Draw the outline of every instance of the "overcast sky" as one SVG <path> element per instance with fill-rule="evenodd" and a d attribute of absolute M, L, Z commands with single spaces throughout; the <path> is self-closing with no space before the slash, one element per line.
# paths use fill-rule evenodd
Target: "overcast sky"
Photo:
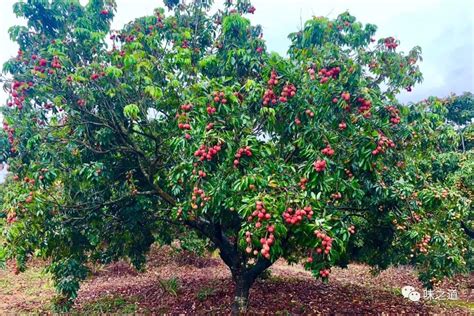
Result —
<path fill-rule="evenodd" d="M 304 0 L 254 0 L 253 3 L 257 10 L 251 18 L 254 23 L 262 25 L 269 49 L 284 54 L 288 46 L 287 34 L 299 29 L 301 20 L 305 21 L 314 15 L 334 17 L 347 10 L 364 23 L 372 23 L 378 26 L 377 37 L 393 36 L 401 41 L 400 50 L 407 51 L 416 44 L 422 47 L 424 60 L 421 66 L 425 81 L 414 88 L 412 92 L 400 95 L 401 101 L 416 101 L 431 95 L 446 96 L 451 92 L 460 93 L 467 91 L 474 92 L 473 74 L 474 70 L 474 0 Z M 162 1 L 148 0 L 116 0 L 118 8 L 113 27 L 119 28 L 133 18 L 153 13 L 153 8 L 162 6 Z M 16 53 L 17 47 L 9 40 L 7 32 L 8 27 L 18 23 L 10 8 L 17 0 L 0 0 L 0 64 Z M 0 104 L 4 104 L 5 96 L 2 91 L 0 95 Z M 84 4 L 89 0 L 79 0 Z M 223 0 L 218 0 L 217 4 L 223 3 Z"/>

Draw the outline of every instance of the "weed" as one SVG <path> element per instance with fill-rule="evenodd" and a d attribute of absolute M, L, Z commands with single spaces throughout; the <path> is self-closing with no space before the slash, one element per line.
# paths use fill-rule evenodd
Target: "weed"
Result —
<path fill-rule="evenodd" d="M 177 296 L 180 287 L 179 280 L 175 277 L 165 280 L 159 280 L 160 285 L 165 291 L 174 296 Z"/>
<path fill-rule="evenodd" d="M 90 302 L 84 305 L 79 312 L 84 315 L 95 314 L 113 313 L 116 314 L 132 314 L 136 312 L 136 305 L 132 301 L 135 299 L 131 298 L 125 299 L 121 297 L 112 297 L 108 296 L 99 299 L 93 302 Z"/>
<path fill-rule="evenodd" d="M 205 301 L 208 297 L 213 295 L 215 293 L 215 289 L 212 287 L 204 287 L 200 289 L 197 294 L 197 299 L 202 302 L 203 301 Z"/>

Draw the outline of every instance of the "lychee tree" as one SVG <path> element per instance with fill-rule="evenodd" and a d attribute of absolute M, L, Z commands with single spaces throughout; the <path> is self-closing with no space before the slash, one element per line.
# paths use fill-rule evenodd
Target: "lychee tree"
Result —
<path fill-rule="evenodd" d="M 235 286 L 234 313 L 247 310 L 249 291 L 256 278 L 279 258 L 301 263 L 317 277 L 327 282 L 332 266 L 343 266 L 353 259 L 383 268 L 394 263 L 418 263 L 430 277 L 423 278 L 429 284 L 442 276 L 467 269 L 464 259 L 468 241 L 458 221 L 447 231 L 456 254 L 448 272 L 442 269 L 430 276 L 432 260 L 428 245 L 433 242 L 441 253 L 447 247 L 432 236 L 444 227 L 439 222 L 419 220 L 423 224 L 399 226 L 408 219 L 405 194 L 415 187 L 416 172 L 396 167 L 402 158 L 418 156 L 424 145 L 412 139 L 413 126 L 404 121 L 412 110 L 401 109 L 394 96 L 421 81 L 419 69 L 420 48 L 416 47 L 405 54 L 397 51 L 398 41 L 391 37 L 375 40 L 375 25 L 363 25 L 347 12 L 333 20 L 317 16 L 306 22 L 303 29 L 289 36 L 291 42 L 287 57 L 267 52 L 261 29 L 244 16 L 256 10 L 248 1 L 227 1 L 222 9 L 210 15 L 212 0 L 190 2 L 164 1 L 170 12 L 158 8 L 152 15 L 134 20 L 118 31 L 109 30 L 115 7 L 113 0 L 92 0 L 84 7 L 77 0 L 37 0 L 14 4 L 15 13 L 28 21 L 27 27 L 11 27 L 10 36 L 21 46 L 18 55 L 3 65 L 10 78 L 5 85 L 10 95 L 3 110 L 5 137 L 1 153 L 8 158 L 11 174 L 4 192 L 4 208 L 8 224 L 5 229 L 4 259 L 15 259 L 17 271 L 24 270 L 31 255 L 47 258 L 61 301 L 67 307 L 75 297 L 81 281 L 88 275 L 87 262 L 108 262 L 124 257 L 140 268 L 152 243 L 195 237 L 210 242 L 230 269 Z M 412 203 L 419 212 L 443 213 L 448 205 Z M 457 216 L 465 217 L 470 203 L 457 201 Z"/>

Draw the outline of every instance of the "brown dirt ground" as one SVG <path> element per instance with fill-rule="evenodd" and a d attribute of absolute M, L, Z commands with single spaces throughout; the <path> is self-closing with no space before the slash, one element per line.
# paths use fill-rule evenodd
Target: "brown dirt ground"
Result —
<path fill-rule="evenodd" d="M 459 297 L 455 302 L 450 300 L 412 302 L 402 297 L 399 289 L 405 285 L 412 285 L 423 294 L 421 285 L 417 280 L 414 271 L 408 267 L 391 268 L 375 276 L 370 273 L 369 267 L 357 264 L 350 264 L 348 269 L 333 269 L 329 283 L 325 284 L 315 279 L 299 265 L 291 266 L 280 260 L 271 269 L 270 277 L 256 282 L 250 294 L 250 314 L 291 314 L 295 315 L 312 314 L 379 314 L 389 315 L 410 314 L 433 314 L 466 315 L 474 314 L 474 275 L 457 277 L 442 284 L 437 290 L 456 289 Z M 160 249 L 154 248 L 150 254 L 145 273 L 139 273 L 124 262 L 94 268 L 94 274 L 83 284 L 73 310 L 81 314 L 108 312 L 132 312 L 148 314 L 160 314 L 164 313 L 179 314 L 229 314 L 233 287 L 227 267 L 223 265 L 219 259 L 211 258 L 201 258 L 190 255 L 176 255 L 169 249 Z M 41 266 L 37 264 L 25 273 L 15 275 L 9 271 L 0 271 L 0 314 L 33 312 L 50 313 L 49 302 L 54 293 L 50 277 L 41 273 Z M 121 298 L 120 304 L 107 310 L 96 308 L 91 310 L 91 306 L 107 299 L 111 300 Z"/>

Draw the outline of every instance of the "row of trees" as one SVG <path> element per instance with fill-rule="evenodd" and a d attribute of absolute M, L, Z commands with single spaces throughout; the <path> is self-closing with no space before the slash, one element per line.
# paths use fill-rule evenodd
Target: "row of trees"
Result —
<path fill-rule="evenodd" d="M 13 77 L 5 86 L 10 95 L 7 106 L 3 107 L 4 132 L 0 141 L 2 159 L 10 164 L 11 175 L 3 190 L 3 211 L 7 217 L 0 257 L 15 260 L 18 271 L 24 270 L 30 256 L 46 257 L 63 305 L 69 307 L 76 295 L 80 282 L 88 276 L 87 262 L 107 263 L 124 257 L 140 268 L 152 243 L 199 239 L 217 249 L 230 270 L 236 287 L 233 312 L 246 311 L 250 288 L 258 276 L 281 256 L 291 262 L 301 262 L 317 277 L 327 281 L 333 266 L 344 266 L 353 259 L 382 269 L 392 264 L 417 264 L 421 278 L 429 287 L 444 277 L 472 269 L 472 235 L 469 239 L 473 188 L 472 130 L 465 126 L 461 139 L 455 127 L 472 118 L 472 94 L 456 99 L 458 111 L 445 100 L 433 99 L 409 106 L 400 105 L 394 96 L 403 89 L 410 89 L 423 78 L 417 65 L 421 51 L 417 46 L 406 54 L 397 51 L 398 41 L 391 37 L 375 39 L 376 26 L 359 22 L 347 12 L 333 20 L 317 16 L 306 22 L 303 29 L 289 35 L 291 42 L 287 58 L 267 51 L 260 26 L 253 26 L 245 16 L 256 10 L 247 0 L 227 1 L 222 9 L 210 15 L 211 0 L 189 2 L 165 1 L 170 13 L 158 8 L 153 14 L 131 22 L 118 32 L 109 30 L 116 4 L 111 0 L 91 0 L 86 7 L 73 0 L 38 0 L 15 3 L 14 12 L 28 21 L 27 27 L 13 26 L 9 35 L 21 46 L 17 56 L 6 63 L 3 70 Z"/>

